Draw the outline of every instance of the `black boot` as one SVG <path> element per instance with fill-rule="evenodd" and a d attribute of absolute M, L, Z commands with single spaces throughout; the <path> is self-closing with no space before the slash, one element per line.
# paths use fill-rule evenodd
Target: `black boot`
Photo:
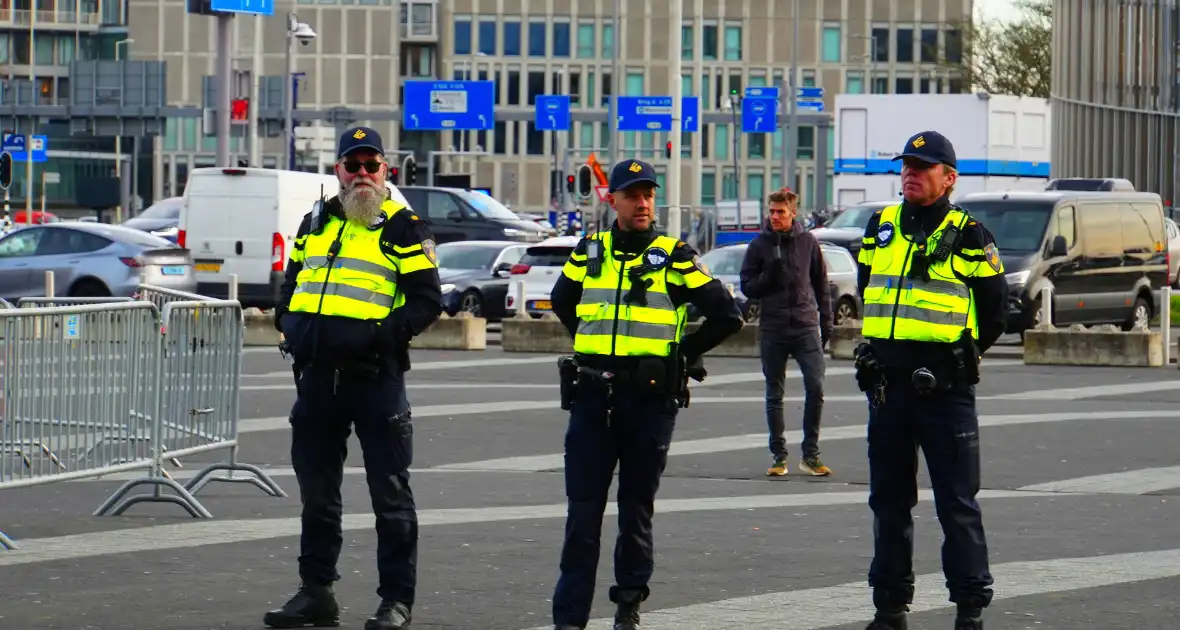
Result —
<path fill-rule="evenodd" d="M 555 630 L 585 630 L 581 626 L 567 625 L 559 625 L 555 626 Z"/>
<path fill-rule="evenodd" d="M 909 608 L 903 608 L 899 609 L 894 609 L 878 610 L 872 622 L 867 626 L 866 630 L 907 630 L 907 622 L 906 613 Z"/>
<path fill-rule="evenodd" d="M 400 602 L 388 600 L 382 602 L 373 616 L 367 620 L 364 626 L 365 630 L 406 630 L 410 629 L 411 615 L 409 606 Z"/>
<path fill-rule="evenodd" d="M 264 625 L 274 628 L 339 627 L 339 608 L 331 586 L 304 583 L 296 594 L 281 608 L 267 612 L 263 618 Z"/>
<path fill-rule="evenodd" d="M 639 630 L 640 618 L 639 610 L 642 599 L 642 594 L 627 592 L 619 595 L 615 617 L 614 630 Z"/>
<path fill-rule="evenodd" d="M 983 630 L 984 627 L 982 619 L 982 609 L 977 607 L 969 607 L 959 606 L 954 626 L 955 630 Z"/>

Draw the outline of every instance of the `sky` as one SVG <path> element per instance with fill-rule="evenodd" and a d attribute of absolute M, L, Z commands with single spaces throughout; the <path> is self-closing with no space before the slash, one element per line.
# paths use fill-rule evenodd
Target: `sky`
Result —
<path fill-rule="evenodd" d="M 982 17 L 987 18 L 995 18 L 1003 20 L 1010 19 L 1016 16 L 1017 12 L 1014 0 L 976 0 L 975 5 Z"/>

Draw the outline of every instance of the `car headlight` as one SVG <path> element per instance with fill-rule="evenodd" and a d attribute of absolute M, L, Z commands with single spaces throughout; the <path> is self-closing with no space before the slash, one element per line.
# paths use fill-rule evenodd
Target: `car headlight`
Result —
<path fill-rule="evenodd" d="M 1030 274 L 1030 270 L 1023 270 L 1006 274 L 1006 279 L 1009 284 L 1022 285 L 1026 283 Z"/>
<path fill-rule="evenodd" d="M 440 288 L 442 293 L 447 293 L 455 290 L 456 285 L 447 283 L 449 284 L 442 284 Z"/>

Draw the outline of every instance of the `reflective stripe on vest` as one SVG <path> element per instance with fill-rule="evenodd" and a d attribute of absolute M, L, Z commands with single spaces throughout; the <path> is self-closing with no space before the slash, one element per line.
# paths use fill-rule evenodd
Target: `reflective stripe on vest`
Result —
<path fill-rule="evenodd" d="M 953 254 L 944 261 L 931 262 L 929 269 L 930 280 L 907 278 L 916 245 L 902 233 L 899 223 L 900 204 L 884 208 L 880 216 L 880 225 L 892 224 L 892 237 L 885 245 L 877 241 L 873 256 L 870 279 L 864 295 L 863 337 L 873 338 L 941 342 L 954 342 L 966 328 L 974 335 L 977 330 L 974 305 L 969 289 L 953 272 Z M 932 251 L 946 228 L 953 224 L 962 228 L 967 218 L 966 214 L 953 208 L 926 243 L 926 251 Z M 891 233 L 887 228 L 880 233 Z"/>
<path fill-rule="evenodd" d="M 582 297 L 575 310 L 580 321 L 574 343 L 575 352 L 582 354 L 626 356 L 669 356 L 671 343 L 679 342 L 687 310 L 687 306 L 675 307 L 667 291 L 667 273 L 671 273 L 670 256 L 678 241 L 668 237 L 657 237 L 639 257 L 624 264 L 614 258 L 609 231 L 591 237 L 601 241 L 604 252 L 602 272 L 598 277 L 587 276 L 583 281 Z M 628 270 L 643 263 L 647 253 L 656 249 L 662 249 L 670 265 L 642 277 L 652 283 L 646 290 L 646 305 L 642 306 L 625 302 L 631 286 Z"/>
<path fill-rule="evenodd" d="M 398 266 L 381 250 L 380 239 L 383 229 L 370 229 L 331 215 L 321 233 L 307 235 L 303 243 L 303 267 L 296 279 L 297 284 L 288 309 L 293 312 L 315 313 L 366 320 L 384 319 L 406 299 L 397 289 Z M 329 269 L 328 253 L 339 234 L 340 250 Z M 382 207 L 389 217 L 404 208 L 388 200 Z"/>

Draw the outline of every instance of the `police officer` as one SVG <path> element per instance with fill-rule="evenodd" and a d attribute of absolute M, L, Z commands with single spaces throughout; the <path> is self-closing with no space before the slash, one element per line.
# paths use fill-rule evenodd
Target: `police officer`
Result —
<path fill-rule="evenodd" d="M 874 514 L 874 557 L 868 574 L 877 613 L 868 630 L 904 630 L 914 588 L 912 510 L 917 500 L 917 447 L 923 450 L 932 484 L 937 515 L 944 532 L 942 563 L 951 601 L 957 604 L 956 630 L 982 630 L 981 614 L 992 598 L 987 546 L 977 494 L 980 488 L 979 425 L 974 401 L 980 358 L 1004 332 L 1008 290 L 994 238 L 984 226 L 948 200 L 957 179 L 955 152 L 950 141 L 936 131 L 924 131 L 910 138 L 901 154 L 903 202 L 876 212 L 867 225 L 859 258 L 859 289 L 864 301 L 863 334 L 867 341 L 856 350 L 857 379 L 870 401 L 868 433 L 870 476 L 870 507 Z"/>
<path fill-rule="evenodd" d="M 690 246 L 672 237 L 660 236 L 654 229 L 656 174 L 650 163 L 626 159 L 612 169 L 607 198 L 617 217 L 608 231 L 591 234 L 578 242 L 551 293 L 552 308 L 574 338 L 575 358 L 563 366 L 563 408 L 572 409 L 565 441 L 565 474 L 568 514 L 558 580 L 553 601 L 553 618 L 558 630 L 582 629 L 589 620 L 599 556 L 601 525 L 616 464 L 619 468 L 618 513 L 620 531 L 615 550 L 615 582 L 608 596 L 616 603 L 615 630 L 634 630 L 638 627 L 640 603 L 648 597 L 653 567 L 652 521 L 655 496 L 665 464 L 679 406 L 687 404 L 687 377 L 705 378 L 701 356 L 742 327 L 741 315 L 730 292 L 712 275 Z M 706 319 L 697 331 L 681 338 L 688 303 L 694 304 Z M 564 393 L 573 389 L 571 402 Z"/>
<path fill-rule="evenodd" d="M 415 503 L 408 481 L 412 457 L 412 428 L 404 381 L 410 340 L 437 319 L 442 309 L 434 241 L 425 223 L 406 206 L 392 199 L 385 180 L 390 169 L 377 131 L 357 126 L 341 135 L 335 169 L 340 185 L 339 194 L 322 203 L 303 219 L 296 236 L 276 312 L 276 325 L 285 336 L 284 349 L 293 356 L 298 396 L 290 415 L 292 431 L 292 459 L 303 503 L 299 562 L 300 590 L 282 608 L 266 613 L 263 623 L 276 628 L 339 625 L 339 610 L 331 585 L 340 578 L 336 567 L 342 543 L 340 491 L 347 439 L 354 424 L 363 451 L 367 479 L 376 520 L 380 607 L 365 625 L 365 630 L 399 630 L 409 627 L 415 593 L 418 528 Z"/>

